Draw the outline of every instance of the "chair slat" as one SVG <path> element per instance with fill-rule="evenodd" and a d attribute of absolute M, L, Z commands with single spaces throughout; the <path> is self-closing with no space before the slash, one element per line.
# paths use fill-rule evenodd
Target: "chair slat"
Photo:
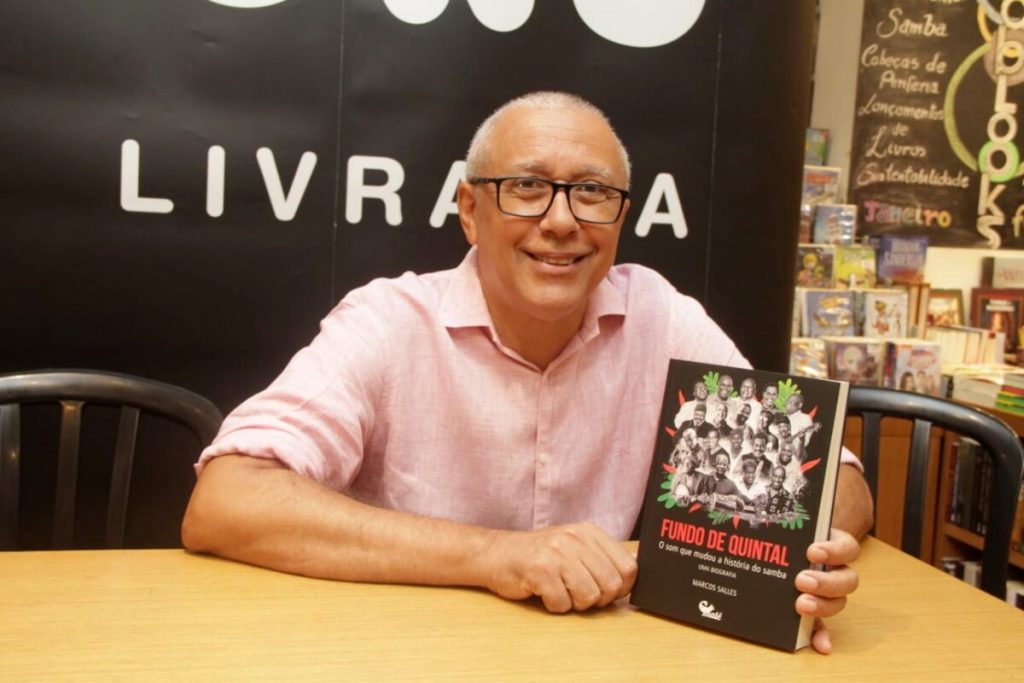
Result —
<path fill-rule="evenodd" d="M 121 411 L 111 478 L 106 530 L 106 544 L 108 548 L 119 548 L 123 547 L 132 469 L 140 416 L 140 412 L 137 408 L 125 407 Z"/>
<path fill-rule="evenodd" d="M 19 508 L 20 450 L 20 406 L 16 404 L 0 405 L 0 550 L 14 550 L 17 546 L 17 533 Z"/>
<path fill-rule="evenodd" d="M 919 557 L 921 548 L 925 503 L 924 498 L 926 489 L 927 465 L 929 456 L 932 422 L 919 419 L 914 421 L 911 439 L 904 502 L 903 527 L 901 547 L 903 551 Z"/>
<path fill-rule="evenodd" d="M 68 549 L 72 547 L 74 527 L 78 465 L 79 457 L 82 409 L 83 401 L 61 401 L 62 410 L 59 443 L 56 494 L 53 533 L 53 548 L 58 549 Z"/>
<path fill-rule="evenodd" d="M 879 453 L 880 443 L 880 428 L 881 414 L 876 412 L 864 412 L 862 416 L 863 420 L 862 429 L 862 443 L 860 457 L 864 467 L 866 480 L 873 498 L 877 499 Z"/>

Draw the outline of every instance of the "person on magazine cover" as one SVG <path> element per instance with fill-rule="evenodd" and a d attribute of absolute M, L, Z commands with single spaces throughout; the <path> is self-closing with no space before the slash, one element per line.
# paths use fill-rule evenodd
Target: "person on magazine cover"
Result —
<path fill-rule="evenodd" d="M 565 93 L 534 93 L 509 102 L 486 119 L 472 139 L 457 196 L 458 217 L 470 248 L 460 265 L 449 270 L 379 279 L 349 293 L 321 322 L 320 334 L 295 355 L 274 383 L 233 410 L 197 464 L 198 479 L 181 528 L 184 547 L 282 571 L 341 580 L 483 587 L 509 600 L 537 596 L 552 613 L 603 607 L 631 592 L 637 563 L 626 545 L 643 503 L 669 358 L 682 358 L 741 368 L 750 364 L 701 306 L 648 267 L 615 263 L 617 244 L 629 206 L 629 156 L 605 116 L 589 102 Z M 831 540 L 812 544 L 806 555 L 831 571 L 802 571 L 795 577 L 797 613 L 821 619 L 839 613 L 856 584 L 857 539 L 871 526 L 871 499 L 855 458 L 849 455 L 840 472 Z M 812 644 L 823 652 L 832 648 L 828 633 L 820 623 Z"/>

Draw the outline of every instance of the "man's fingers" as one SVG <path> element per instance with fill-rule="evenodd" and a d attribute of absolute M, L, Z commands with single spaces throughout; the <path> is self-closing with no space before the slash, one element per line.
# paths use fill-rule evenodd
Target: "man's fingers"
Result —
<path fill-rule="evenodd" d="M 812 570 L 806 570 L 798 574 L 795 583 L 797 589 L 804 593 L 808 593 L 828 598 L 833 598 L 846 596 L 856 591 L 859 585 L 859 575 L 853 568 L 844 566 L 835 568 L 827 572 Z"/>
<path fill-rule="evenodd" d="M 830 617 L 835 615 L 842 611 L 845 606 L 847 601 L 846 597 L 832 598 L 826 598 L 819 596 L 804 593 L 800 595 L 796 602 L 796 611 L 804 616 L 813 616 L 821 618 Z"/>
<path fill-rule="evenodd" d="M 845 565 L 853 562 L 859 557 L 860 546 L 857 540 L 849 533 L 840 529 L 832 528 L 829 540 L 815 543 L 809 546 L 807 552 L 807 558 L 812 562 L 830 565 Z"/>
<path fill-rule="evenodd" d="M 830 635 L 824 623 L 821 619 L 815 619 L 814 627 L 814 631 L 812 635 L 811 644 L 816 651 L 822 654 L 829 654 L 832 650 L 832 645 Z"/>

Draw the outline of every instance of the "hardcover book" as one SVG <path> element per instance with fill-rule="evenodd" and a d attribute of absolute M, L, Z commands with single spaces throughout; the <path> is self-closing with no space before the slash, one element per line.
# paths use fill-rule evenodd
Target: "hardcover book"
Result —
<path fill-rule="evenodd" d="M 838 204 L 839 192 L 839 181 L 842 170 L 841 168 L 815 165 L 805 165 L 803 175 L 802 203 L 814 205 L 819 204 Z"/>
<path fill-rule="evenodd" d="M 852 385 L 882 386 L 882 372 L 884 364 L 885 343 L 883 339 L 867 337 L 835 337 L 825 339 L 827 345 L 830 371 L 830 378 L 848 382 Z"/>
<path fill-rule="evenodd" d="M 936 396 L 941 395 L 941 348 L 939 343 L 915 338 L 889 340 L 887 343 L 884 381 L 886 386 L 908 391 Z"/>
<path fill-rule="evenodd" d="M 873 239 L 877 254 L 877 280 L 884 284 L 905 283 L 919 283 L 924 281 L 928 241 L 928 237 L 920 236 L 881 235 Z"/>
<path fill-rule="evenodd" d="M 814 207 L 813 242 L 819 244 L 852 245 L 856 237 L 857 214 L 857 205 L 835 204 L 820 204 Z"/>
<path fill-rule="evenodd" d="M 833 286 L 833 266 L 834 254 L 836 247 L 827 245 L 798 244 L 797 251 L 797 262 L 796 285 L 800 287 L 811 287 L 828 288 Z"/>
<path fill-rule="evenodd" d="M 826 345 L 824 339 L 805 337 L 793 337 L 791 341 L 789 370 L 790 374 L 807 377 L 825 379 L 829 378 Z"/>
<path fill-rule="evenodd" d="M 908 294 L 906 290 L 898 289 L 871 289 L 857 292 L 861 323 L 860 330 L 864 336 L 891 338 L 909 336 L 908 317 Z"/>
<path fill-rule="evenodd" d="M 876 259 L 874 247 L 855 245 L 853 246 L 836 246 L 834 255 L 833 268 L 833 275 L 836 287 L 841 289 L 864 288 L 874 287 L 876 283 Z"/>
<path fill-rule="evenodd" d="M 1020 346 L 1022 321 L 1021 312 L 1024 299 L 1024 289 L 973 288 L 971 295 L 971 319 L 974 326 L 988 329 L 994 332 L 1002 332 L 1006 334 L 1005 347 L 1006 352 L 1014 352 Z"/>
<path fill-rule="evenodd" d="M 983 257 L 982 262 L 982 283 L 985 287 L 996 288 L 1024 288 L 1024 257 L 996 256 L 992 257 Z"/>
<path fill-rule="evenodd" d="M 812 128 L 808 127 L 805 133 L 805 164 L 822 165 L 826 163 L 828 155 L 829 137 L 829 130 L 822 128 Z"/>
<path fill-rule="evenodd" d="M 855 334 L 854 292 L 842 290 L 820 289 L 806 289 L 801 291 L 803 295 L 801 317 L 804 337 L 836 336 L 851 336 Z"/>
<path fill-rule="evenodd" d="M 638 555 L 639 572 L 631 597 L 632 605 L 661 615 L 781 649 L 794 650 L 809 644 L 814 618 L 799 616 L 794 606 L 798 593 L 793 582 L 799 572 L 812 566 L 806 558 L 806 547 L 829 536 L 848 391 L 847 383 L 675 360 L 669 366 L 662 413 L 645 500 Z M 673 429 L 673 419 L 696 382 L 703 382 L 712 396 L 724 375 L 730 375 L 737 386 L 750 377 L 762 393 L 769 386 L 778 392 L 774 405 L 781 415 L 789 414 L 790 422 L 805 425 L 781 442 L 774 459 L 757 446 L 735 459 L 721 450 L 707 473 L 701 465 L 705 450 Z"/>

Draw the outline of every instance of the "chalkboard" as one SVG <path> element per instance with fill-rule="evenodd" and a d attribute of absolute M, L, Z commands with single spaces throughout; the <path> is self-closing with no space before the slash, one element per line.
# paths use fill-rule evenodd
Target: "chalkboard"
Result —
<path fill-rule="evenodd" d="M 1024 2 L 1009 0 L 866 0 L 861 43 L 848 198 L 858 206 L 861 234 L 927 235 L 932 245 L 1024 249 L 1024 191 L 1021 184 L 1024 171 L 1019 152 L 1021 106 L 1024 101 Z"/>

